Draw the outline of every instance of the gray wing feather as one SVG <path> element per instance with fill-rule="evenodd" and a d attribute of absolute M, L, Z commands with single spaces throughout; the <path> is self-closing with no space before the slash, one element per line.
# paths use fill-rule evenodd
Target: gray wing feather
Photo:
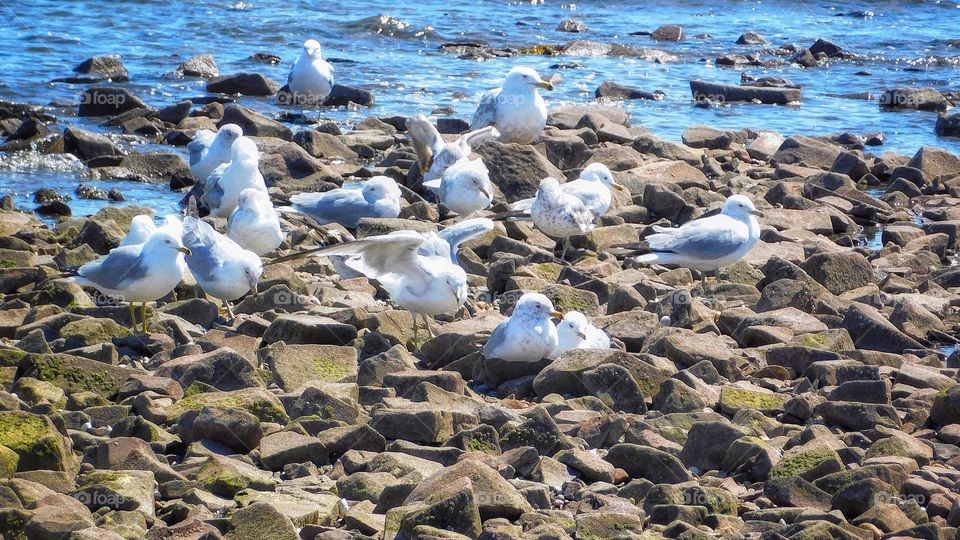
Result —
<path fill-rule="evenodd" d="M 193 274 L 201 279 L 208 280 L 214 279 L 216 273 L 222 265 L 222 259 L 217 256 L 217 244 L 219 240 L 219 236 L 210 225 L 198 219 L 191 217 L 185 217 L 183 224 L 183 244 L 191 250 L 192 255 L 186 258 L 187 266 Z"/>
<path fill-rule="evenodd" d="M 497 354 L 502 346 L 507 340 L 507 325 L 510 319 L 507 319 L 500 323 L 493 331 L 487 341 L 482 350 L 484 357 L 491 358 L 497 358 Z"/>
<path fill-rule="evenodd" d="M 445 240 L 450 246 L 450 255 L 453 263 L 457 264 L 457 254 L 462 243 L 494 229 L 494 222 L 486 218 L 474 218 L 459 222 L 446 228 L 438 233 L 441 239 Z"/>
<path fill-rule="evenodd" d="M 494 124 L 496 120 L 497 98 L 502 90 L 498 89 L 492 89 L 485 93 L 480 102 L 473 116 L 470 127 L 472 131 L 478 130 Z"/>
<path fill-rule="evenodd" d="M 339 189 L 319 194 L 302 194 L 291 196 L 291 204 L 298 210 L 324 224 L 329 223 L 338 223 L 347 227 L 355 228 L 361 217 L 372 217 L 374 213 L 374 206 L 364 199 L 361 191 L 354 189 Z"/>
<path fill-rule="evenodd" d="M 711 223 L 709 219 L 692 222 L 672 232 L 661 232 L 645 238 L 652 251 L 672 252 L 702 259 L 715 259 L 728 255 L 741 247 L 747 238 L 741 231 L 728 227 L 719 227 Z"/>
<path fill-rule="evenodd" d="M 106 257 L 82 266 L 77 272 L 80 276 L 100 287 L 112 290 L 121 290 L 130 283 L 146 276 L 148 268 L 140 257 L 141 245 L 132 245 L 113 249 Z"/>
<path fill-rule="evenodd" d="M 193 139 L 187 145 L 187 149 L 189 153 L 189 161 L 191 166 L 195 164 L 201 160 L 206 152 L 212 144 L 216 136 L 215 132 L 208 130 L 198 130 L 195 134 Z"/>
<path fill-rule="evenodd" d="M 224 164 L 217 167 L 206 180 L 206 187 L 201 199 L 209 209 L 219 208 L 224 193 L 224 189 L 220 184 L 220 180 L 224 172 L 229 164 Z"/>

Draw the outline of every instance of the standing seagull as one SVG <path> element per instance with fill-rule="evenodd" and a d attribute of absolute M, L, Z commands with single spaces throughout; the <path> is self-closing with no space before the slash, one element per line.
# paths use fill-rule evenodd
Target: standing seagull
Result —
<path fill-rule="evenodd" d="M 558 180 L 552 177 L 542 179 L 537 193 L 529 209 L 530 216 L 537 227 L 550 237 L 563 239 L 563 248 L 560 259 L 564 259 L 570 236 L 582 235 L 594 228 L 594 215 L 584 204 L 581 200 L 570 194 L 564 193 Z"/>
<path fill-rule="evenodd" d="M 267 193 L 255 188 L 247 188 L 240 192 L 238 206 L 230 215 L 227 222 L 227 236 L 241 246 L 259 256 L 263 255 L 279 247 L 285 236 L 281 228 L 277 212 L 274 208 Z"/>
<path fill-rule="evenodd" d="M 209 209 L 211 215 L 218 217 L 228 217 L 238 205 L 240 192 L 247 188 L 253 188 L 267 193 L 267 189 L 262 175 L 259 170 L 259 152 L 253 140 L 246 137 L 241 137 L 233 144 L 230 163 L 220 167 L 208 177 L 206 189 L 201 198 Z"/>
<path fill-rule="evenodd" d="M 256 296 L 258 283 L 263 270 L 261 261 L 257 255 L 245 249 L 229 238 L 217 232 L 209 224 L 191 216 L 186 216 L 183 222 L 183 243 L 193 254 L 187 261 L 187 265 L 199 285 L 208 295 L 221 300 L 231 318 L 235 317 L 229 302 L 238 299 L 248 292 Z"/>
<path fill-rule="evenodd" d="M 466 133 L 453 142 L 446 142 L 436 128 L 424 115 L 420 114 L 415 117 L 407 119 L 406 126 L 417 157 L 424 183 L 441 178 L 446 170 L 461 159 L 469 157 L 472 151 L 472 147 L 485 141 L 498 138 L 500 135 L 496 128 L 490 126 Z"/>
<path fill-rule="evenodd" d="M 321 45 L 315 40 L 311 39 L 304 42 L 302 52 L 288 75 L 288 85 L 295 103 L 301 106 L 320 106 L 331 92 L 334 82 L 332 66 L 321 57 Z"/>
<path fill-rule="evenodd" d="M 485 209 L 491 205 L 493 198 L 493 185 L 489 178 L 489 172 L 482 159 L 471 160 L 467 158 L 462 158 L 445 170 L 441 178 L 423 182 L 423 186 L 437 193 L 441 202 L 446 208 L 461 216 L 466 216 Z"/>
<path fill-rule="evenodd" d="M 147 334 L 146 302 L 151 302 L 167 295 L 180 283 L 182 274 L 183 254 L 190 255 L 190 250 L 184 246 L 179 235 L 166 227 L 153 232 L 144 244 L 118 247 L 110 251 L 106 256 L 80 267 L 77 275 L 67 280 L 80 284 L 94 287 L 104 294 L 128 302 L 133 329 L 137 329 L 134 303 L 141 303 L 141 316 L 143 333 Z"/>
<path fill-rule="evenodd" d="M 362 183 L 346 184 L 341 188 L 319 193 L 300 193 L 290 197 L 291 207 L 280 207 L 281 211 L 290 211 L 302 213 L 322 224 L 338 223 L 348 228 L 356 228 L 360 219 L 364 217 L 383 218 L 395 218 L 399 215 L 402 192 L 394 180 L 385 176 L 375 176 Z"/>
<path fill-rule="evenodd" d="M 583 313 L 576 311 L 570 311 L 565 314 L 561 323 L 557 325 L 558 335 L 558 344 L 554 352 L 554 357 L 558 357 L 569 350 L 576 349 L 610 349 L 610 338 L 604 331 L 594 326 Z"/>
<path fill-rule="evenodd" d="M 488 90 L 482 98 L 473 116 L 470 129 L 476 130 L 492 125 L 500 132 L 500 142 L 529 144 L 539 138 L 546 123 L 547 109 L 543 98 L 539 95 L 538 88 L 553 90 L 552 84 L 543 80 L 533 69 L 526 67 L 514 67 L 509 72 L 501 88 Z"/>
<path fill-rule="evenodd" d="M 613 175 L 607 166 L 601 163 L 593 163 L 583 169 L 578 179 L 560 185 L 561 190 L 565 193 L 575 197 L 581 201 L 587 209 L 591 211 L 596 218 L 603 215 L 608 211 L 612 201 L 611 189 L 621 190 L 626 189 L 617 183 Z M 514 210 L 529 211 L 535 199 L 530 198 L 515 202 L 511 205 Z"/>
<path fill-rule="evenodd" d="M 720 214 L 691 221 L 678 228 L 669 228 L 654 226 L 655 234 L 646 237 L 645 242 L 651 252 L 634 258 L 635 262 L 647 264 L 672 264 L 704 272 L 714 271 L 739 261 L 748 253 L 760 238 L 760 225 L 756 217 L 764 217 L 749 198 L 743 195 L 732 195 L 726 199 Z M 706 290 L 706 273 L 701 275 L 702 288 Z"/>
<path fill-rule="evenodd" d="M 534 293 L 526 293 L 518 300 L 510 317 L 503 321 L 495 328 L 482 350 L 483 357 L 518 362 L 536 362 L 544 358 L 554 358 L 553 354 L 558 342 L 557 328 L 550 318 L 561 318 L 562 314 L 556 311 L 551 301 L 544 294 Z"/>
<path fill-rule="evenodd" d="M 235 124 L 223 124 L 216 134 L 209 130 L 198 130 L 195 134 L 193 140 L 187 144 L 189 155 L 191 171 L 198 180 L 204 181 L 220 166 L 229 163 L 231 159 L 231 150 L 233 143 L 243 135 L 241 128 Z"/>

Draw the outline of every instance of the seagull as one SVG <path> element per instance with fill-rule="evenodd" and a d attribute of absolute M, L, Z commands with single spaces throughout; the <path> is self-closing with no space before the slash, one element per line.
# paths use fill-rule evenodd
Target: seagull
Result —
<path fill-rule="evenodd" d="M 500 132 L 499 141 L 507 143 L 528 144 L 539 138 L 546 123 L 547 109 L 544 101 L 538 92 L 538 88 L 553 90 L 552 84 L 543 80 L 533 69 L 526 67 L 514 67 L 509 71 L 501 88 L 488 90 L 483 96 L 473 116 L 470 129 L 476 130 L 492 125 Z"/>
<path fill-rule="evenodd" d="M 468 216 L 489 207 L 493 200 L 493 186 L 489 178 L 489 172 L 482 159 L 471 160 L 467 158 L 462 158 L 445 170 L 441 178 L 423 182 L 423 186 L 439 194 L 440 203 L 453 212 L 461 216 Z"/>
<path fill-rule="evenodd" d="M 143 244 L 157 229 L 155 222 L 152 216 L 147 214 L 142 214 L 133 217 L 131 221 L 130 229 L 118 247 Z"/>
<path fill-rule="evenodd" d="M 193 216 L 186 216 L 183 222 L 183 243 L 193 254 L 187 261 L 187 265 L 199 285 L 208 295 L 221 300 L 231 318 L 235 317 L 229 302 L 238 299 L 248 292 L 256 296 L 258 283 L 263 270 L 261 259 L 253 252 L 245 249 L 228 237 L 219 233 L 208 224 Z"/>
<path fill-rule="evenodd" d="M 350 184 L 337 189 L 319 193 L 300 193 L 290 197 L 291 207 L 282 207 L 278 210 L 303 213 L 321 224 L 338 223 L 348 228 L 356 228 L 360 219 L 364 217 L 383 218 L 396 218 L 400 211 L 401 190 L 393 179 L 385 176 L 375 176 L 365 182 Z"/>
<path fill-rule="evenodd" d="M 247 188 L 254 188 L 267 194 L 267 189 L 262 175 L 259 170 L 259 152 L 254 141 L 246 137 L 241 137 L 232 145 L 231 160 L 229 164 L 218 167 L 207 180 L 206 187 L 201 199 L 210 210 L 210 214 L 216 217 L 228 217 L 238 205 L 240 192 Z"/>
<path fill-rule="evenodd" d="M 189 156 L 191 171 L 195 177 L 202 181 L 206 180 L 216 168 L 231 161 L 231 150 L 233 143 L 243 135 L 241 127 L 235 124 L 223 124 L 216 133 L 209 130 L 197 130 L 192 141 L 187 144 Z"/>
<path fill-rule="evenodd" d="M 301 106 L 308 105 L 321 105 L 331 92 L 334 82 L 332 66 L 321 57 L 321 46 L 318 41 L 311 39 L 304 42 L 302 51 L 288 76 L 288 86 L 295 102 Z"/>
<path fill-rule="evenodd" d="M 622 190 L 626 188 L 617 183 L 612 173 L 607 166 L 601 163 L 593 163 L 584 168 L 577 179 L 560 185 L 561 190 L 566 194 L 573 196 L 580 200 L 587 209 L 591 211 L 596 218 L 605 214 L 609 210 L 612 200 L 611 189 Z M 515 210 L 529 211 L 535 199 L 530 198 L 514 202 L 511 207 Z"/>
<path fill-rule="evenodd" d="M 561 318 L 563 315 L 555 310 L 553 304 L 545 295 L 538 293 L 525 293 L 517 302 L 510 317 L 498 324 L 488 339 L 482 350 L 484 357 L 516 362 L 537 362 L 544 358 L 555 358 L 553 353 L 558 343 L 558 330 L 550 318 Z"/>
<path fill-rule="evenodd" d="M 672 264 L 704 272 L 714 271 L 737 262 L 747 254 L 760 238 L 760 225 L 756 217 L 763 217 L 763 213 L 757 210 L 750 198 L 743 195 L 731 195 L 724 203 L 720 214 L 702 218 L 686 223 L 678 228 L 667 228 L 654 225 L 655 234 L 646 237 L 645 242 L 651 252 L 634 258 L 635 262 L 646 264 Z M 702 286 L 706 291 L 706 275 L 701 273 Z"/>
<path fill-rule="evenodd" d="M 242 247 L 260 256 L 265 254 L 279 247 L 285 237 L 280 225 L 278 214 L 266 193 L 255 188 L 247 188 L 240 192 L 237 208 L 230 214 L 227 223 L 227 236 Z"/>
<path fill-rule="evenodd" d="M 94 287 L 103 294 L 128 302 L 133 329 L 137 329 L 134 303 L 141 303 L 141 317 L 143 333 L 147 334 L 146 302 L 152 302 L 167 295 L 180 283 L 183 270 L 184 254 L 190 255 L 191 251 L 184 246 L 179 235 L 171 228 L 163 227 L 151 234 L 145 243 L 114 248 L 105 256 L 79 268 L 78 275 L 67 279 L 77 284 Z"/>
<path fill-rule="evenodd" d="M 335 256 L 347 256 L 343 264 L 373 280 L 377 280 L 396 304 L 412 313 L 414 320 L 414 341 L 419 342 L 418 316 L 422 317 L 429 334 L 433 336 L 428 319 L 434 315 L 457 312 L 466 300 L 468 291 L 466 272 L 457 264 L 456 253 L 461 243 L 493 228 L 493 222 L 485 218 L 477 218 L 446 229 L 441 233 L 423 233 L 407 230 L 395 231 L 385 235 L 373 236 L 340 244 L 308 250 L 272 260 L 269 264 L 288 261 L 310 255 Z"/>
<path fill-rule="evenodd" d="M 549 236 L 562 239 L 564 244 L 560 259 L 563 260 L 568 247 L 568 240 L 570 236 L 582 235 L 594 228 L 594 215 L 584 204 L 580 199 L 563 191 L 558 180 L 552 177 L 547 177 L 541 181 L 536 195 L 528 210 L 529 217 L 540 230 Z"/>
<path fill-rule="evenodd" d="M 417 157 L 420 169 L 424 182 L 440 179 L 446 170 L 455 163 L 470 156 L 473 147 L 485 141 L 498 138 L 500 134 L 495 127 L 490 126 L 466 133 L 453 142 L 446 142 L 436 128 L 424 115 L 420 114 L 415 117 L 407 119 L 406 126 Z"/>
<path fill-rule="evenodd" d="M 558 343 L 553 356 L 558 357 L 569 350 L 576 349 L 610 349 L 610 338 L 605 332 L 591 324 L 583 313 L 576 311 L 569 311 L 563 316 L 563 320 L 557 325 L 558 337 Z"/>

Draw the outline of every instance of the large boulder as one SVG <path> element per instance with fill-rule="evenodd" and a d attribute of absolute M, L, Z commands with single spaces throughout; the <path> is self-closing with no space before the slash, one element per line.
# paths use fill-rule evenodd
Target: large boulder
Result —
<path fill-rule="evenodd" d="M 549 176 L 564 180 L 564 174 L 552 164 L 532 146 L 513 143 L 506 144 L 493 141 L 488 141 L 474 148 L 484 161 L 489 171 L 490 180 L 499 188 L 508 202 L 512 202 L 534 196 L 542 179 Z"/>

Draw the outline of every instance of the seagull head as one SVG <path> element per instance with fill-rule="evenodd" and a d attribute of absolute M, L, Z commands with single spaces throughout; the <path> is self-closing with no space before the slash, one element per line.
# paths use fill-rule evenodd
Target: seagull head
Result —
<path fill-rule="evenodd" d="M 547 198 L 547 200 L 554 199 L 561 193 L 561 189 L 559 180 L 553 177 L 547 177 L 542 179 L 539 185 L 537 193 L 537 198 Z"/>
<path fill-rule="evenodd" d="M 228 144 L 231 144 L 243 135 L 242 128 L 235 124 L 223 124 L 218 131 L 218 137 Z"/>
<path fill-rule="evenodd" d="M 587 180 L 599 181 L 608 187 L 620 190 L 626 189 L 624 187 L 617 183 L 612 173 L 608 167 L 601 163 L 593 163 L 584 168 L 580 175 L 580 179 Z"/>
<path fill-rule="evenodd" d="M 560 319 L 564 316 L 556 311 L 550 299 L 544 295 L 539 293 L 525 293 L 517 302 L 514 308 L 513 314 L 536 319 L 546 319 L 555 318 Z"/>
<path fill-rule="evenodd" d="M 722 214 L 739 219 L 746 219 L 752 216 L 763 217 L 763 213 L 756 209 L 751 199 L 744 195 L 737 194 L 727 198 L 722 209 Z"/>
<path fill-rule="evenodd" d="M 243 250 L 242 262 L 242 266 L 245 280 L 249 286 L 251 294 L 255 297 L 258 296 L 257 286 L 263 271 L 263 267 L 261 259 L 252 252 L 248 250 Z"/>
<path fill-rule="evenodd" d="M 167 250 L 175 251 L 177 256 L 181 253 L 188 255 L 192 255 L 191 251 L 186 247 L 183 244 L 180 236 L 176 235 L 174 231 L 161 228 L 152 234 L 144 245 L 143 251 L 153 253 L 162 253 Z"/>
<path fill-rule="evenodd" d="M 457 302 L 460 306 L 466 302 L 468 295 L 468 290 L 466 274 L 463 269 L 456 265 L 452 265 L 442 273 L 444 274 L 445 285 L 457 299 Z"/>
<path fill-rule="evenodd" d="M 544 81 L 536 71 L 531 68 L 522 66 L 511 68 L 507 75 L 503 87 L 515 89 L 528 88 L 532 89 L 541 88 L 548 90 L 553 90 L 553 86 L 550 82 Z"/>
<path fill-rule="evenodd" d="M 234 143 L 231 148 L 231 161 L 254 161 L 258 160 L 260 155 L 255 142 L 251 139 L 247 137 L 239 137 Z"/>
<path fill-rule="evenodd" d="M 384 176 L 374 176 L 363 185 L 362 191 L 365 199 L 371 201 L 387 198 L 398 200 L 401 198 L 402 194 L 396 182 L 391 178 Z"/>
<path fill-rule="evenodd" d="M 570 311 L 565 314 L 562 321 L 558 326 L 558 330 L 564 330 L 577 335 L 579 339 L 584 340 L 587 338 L 587 330 L 589 326 L 589 322 L 583 313 L 576 311 Z"/>
<path fill-rule="evenodd" d="M 312 58 L 321 58 L 321 46 L 318 40 L 310 39 L 304 42 L 303 47 L 304 54 Z"/>

